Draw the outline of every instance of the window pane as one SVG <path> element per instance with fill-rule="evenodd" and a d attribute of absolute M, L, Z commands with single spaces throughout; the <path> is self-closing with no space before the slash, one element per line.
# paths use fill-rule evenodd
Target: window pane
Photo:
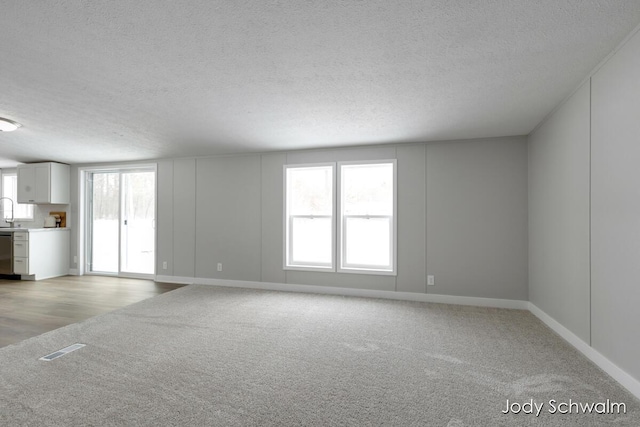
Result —
<path fill-rule="evenodd" d="M 3 175 L 3 191 L 2 193 L 3 197 L 9 197 L 13 200 L 14 193 L 13 189 L 13 185 L 15 181 L 16 184 L 18 182 L 14 179 L 17 177 L 10 175 Z"/>
<path fill-rule="evenodd" d="M 344 215 L 387 215 L 391 216 L 393 213 L 393 164 L 389 163 L 381 164 L 343 165 L 341 169 L 342 189 L 342 210 Z"/>
<path fill-rule="evenodd" d="M 120 188 L 119 173 L 113 172 L 96 173 L 91 174 L 92 181 L 91 196 L 92 203 L 91 216 L 91 256 L 90 263 L 92 272 L 118 273 L 119 269 L 119 244 Z"/>
<path fill-rule="evenodd" d="M 291 233 L 292 240 L 291 263 L 301 265 L 307 264 L 332 266 L 332 219 L 330 218 L 292 218 Z"/>
<path fill-rule="evenodd" d="M 15 198 L 13 193 L 12 180 L 13 177 L 9 175 L 3 175 L 2 178 L 3 183 L 2 194 L 3 197 L 8 197 L 15 201 Z M 11 202 L 6 200 L 2 200 L 3 218 L 6 219 L 11 219 Z"/>
<path fill-rule="evenodd" d="M 129 273 L 154 274 L 155 270 L 155 193 L 155 171 L 140 171 L 138 172 L 121 172 L 122 190 L 122 208 L 125 221 L 121 228 L 121 239 L 120 244 L 121 260 L 120 271 Z"/>
<path fill-rule="evenodd" d="M 15 218 L 22 219 L 33 219 L 34 217 L 34 206 L 31 204 L 22 204 L 16 203 L 15 206 Z"/>
<path fill-rule="evenodd" d="M 332 215 L 332 206 L 333 202 L 332 189 L 333 172 L 331 166 L 322 166 L 318 167 L 292 168 L 287 169 L 287 189 L 288 215 Z"/>
<path fill-rule="evenodd" d="M 332 165 L 320 166 L 290 167 L 286 169 L 286 184 L 287 228 L 286 232 L 287 258 L 286 262 L 288 266 L 297 267 L 318 267 L 322 268 L 333 267 L 334 241 L 334 185 L 333 181 L 334 169 Z"/>
<path fill-rule="evenodd" d="M 384 268 L 391 268 L 391 247 L 390 242 L 391 222 L 391 218 L 346 218 L 344 223 L 345 255 L 345 267 L 352 266 L 368 266 Z"/>

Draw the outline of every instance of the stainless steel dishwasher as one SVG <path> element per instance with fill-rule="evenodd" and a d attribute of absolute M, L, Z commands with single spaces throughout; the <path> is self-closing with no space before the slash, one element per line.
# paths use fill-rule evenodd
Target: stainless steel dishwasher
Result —
<path fill-rule="evenodd" d="M 0 232 L 0 274 L 10 275 L 13 274 L 13 234 L 9 232 Z"/>

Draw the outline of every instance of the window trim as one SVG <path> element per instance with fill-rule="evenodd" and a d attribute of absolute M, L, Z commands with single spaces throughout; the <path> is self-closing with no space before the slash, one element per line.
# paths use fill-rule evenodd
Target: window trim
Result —
<path fill-rule="evenodd" d="M 336 240 L 339 247 L 339 252 L 337 262 L 336 271 L 340 273 L 397 276 L 397 159 L 378 159 L 376 160 L 346 161 L 337 162 L 337 179 L 336 184 L 338 187 L 336 193 L 338 193 L 336 209 L 336 215 L 340 220 L 340 226 L 338 227 Z M 346 239 L 342 239 L 345 232 L 345 224 L 346 218 L 355 217 L 368 217 L 365 215 L 343 215 L 342 206 L 342 165 L 366 165 L 368 164 L 391 164 L 393 172 L 393 198 L 392 217 L 390 223 L 390 246 L 391 250 L 390 259 L 391 264 L 390 269 L 381 269 L 376 266 L 357 265 L 349 266 L 345 266 L 346 244 Z M 371 218 L 389 218 L 389 215 L 368 215 Z"/>
<path fill-rule="evenodd" d="M 321 163 L 289 164 L 283 165 L 283 233 L 284 237 L 283 248 L 283 269 L 289 271 L 307 271 L 336 272 L 336 196 L 336 162 L 323 162 Z M 289 210 L 287 192 L 287 170 L 290 169 L 315 168 L 313 167 L 330 167 L 332 179 L 331 194 L 332 207 L 330 216 L 324 215 L 320 216 L 304 215 L 289 215 Z M 289 223 L 292 217 L 331 217 L 331 266 L 319 265 L 314 265 L 310 263 L 296 265 L 289 263 L 291 248 L 291 241 L 292 237 L 290 234 Z"/>
<path fill-rule="evenodd" d="M 334 272 L 352 274 L 392 276 L 397 276 L 397 192 L 398 184 L 397 159 L 376 159 L 370 160 L 331 162 L 295 164 L 283 164 L 283 270 L 291 271 Z M 343 165 L 360 165 L 373 164 L 391 164 L 393 171 L 393 203 L 392 216 L 386 215 L 368 215 L 372 218 L 390 218 L 390 232 L 391 264 L 390 269 L 382 269 L 377 266 L 358 265 L 344 266 L 345 246 L 346 240 L 342 239 L 344 232 L 344 223 L 348 217 L 366 217 L 366 215 L 342 215 L 342 183 L 341 170 Z M 292 217 L 314 217 L 310 215 L 300 215 L 290 216 L 288 209 L 287 186 L 287 169 L 312 168 L 315 167 L 332 167 L 332 209 L 331 266 L 309 265 L 288 265 L 291 245 L 290 222 Z M 324 215 L 320 217 L 329 217 Z"/>

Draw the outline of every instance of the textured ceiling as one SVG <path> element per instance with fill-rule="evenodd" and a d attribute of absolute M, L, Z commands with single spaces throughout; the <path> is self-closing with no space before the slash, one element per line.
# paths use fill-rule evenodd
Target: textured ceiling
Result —
<path fill-rule="evenodd" d="M 83 0 L 30 1 L 4 0 L 0 15 L 0 115 L 21 122 L 25 127 L 13 133 L 0 133 L 0 167 L 41 160 L 83 163 L 363 144 L 440 140 L 528 134 L 640 21 L 640 0 L 493 0 L 471 1 L 253 0 L 229 1 L 189 0 L 92 2 Z"/>

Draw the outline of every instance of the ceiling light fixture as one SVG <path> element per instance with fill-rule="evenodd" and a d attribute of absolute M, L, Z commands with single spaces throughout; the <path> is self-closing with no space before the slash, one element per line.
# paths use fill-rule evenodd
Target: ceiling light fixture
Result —
<path fill-rule="evenodd" d="M 18 123 L 8 119 L 0 117 L 0 131 L 7 132 L 9 132 L 14 131 L 22 126 L 22 125 Z"/>

